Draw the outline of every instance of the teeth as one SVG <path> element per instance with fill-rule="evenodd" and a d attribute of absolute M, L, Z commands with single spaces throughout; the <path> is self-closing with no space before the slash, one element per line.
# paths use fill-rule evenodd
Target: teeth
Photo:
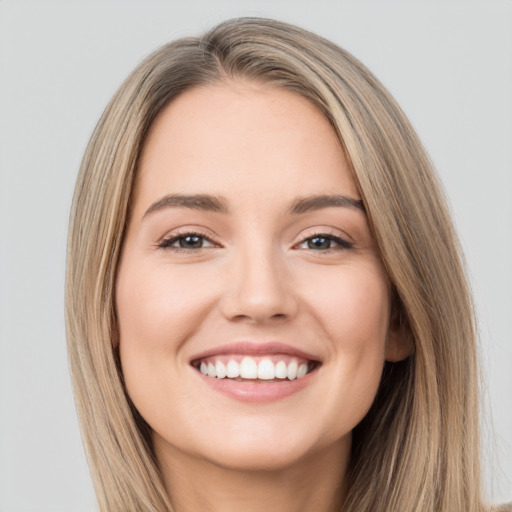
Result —
<path fill-rule="evenodd" d="M 256 379 L 258 376 L 258 367 L 254 359 L 250 357 L 244 357 L 241 362 L 240 367 L 240 377 L 247 379 Z"/>
<path fill-rule="evenodd" d="M 240 376 L 240 366 L 237 362 L 233 360 L 229 360 L 226 367 L 227 371 L 227 377 L 230 378 L 236 378 Z"/>
<path fill-rule="evenodd" d="M 227 374 L 226 367 L 221 361 L 217 361 L 215 366 L 216 370 L 216 374 L 217 378 L 222 378 L 226 377 Z"/>
<path fill-rule="evenodd" d="M 287 367 L 285 362 L 283 361 L 279 361 L 276 366 L 275 369 L 275 377 L 280 379 L 284 379 L 287 378 Z"/>
<path fill-rule="evenodd" d="M 257 374 L 258 379 L 267 380 L 271 380 L 275 378 L 275 370 L 274 365 L 271 360 L 267 359 L 262 359 L 258 365 Z"/>
<path fill-rule="evenodd" d="M 307 373 L 308 368 L 307 364 L 301 364 L 298 369 L 297 374 L 297 379 L 299 379 L 306 375 Z"/>
<path fill-rule="evenodd" d="M 282 360 L 275 363 L 269 358 L 263 358 L 258 362 L 252 357 L 246 356 L 239 362 L 233 359 L 229 359 L 226 363 L 220 360 L 212 361 L 203 361 L 199 366 L 199 371 L 204 375 L 214 378 L 226 378 L 235 379 L 239 377 L 243 379 L 256 379 L 263 380 L 286 379 L 290 380 L 299 379 L 308 374 L 308 363 L 303 363 L 299 365 L 297 359 L 291 359 L 287 364 Z"/>
<path fill-rule="evenodd" d="M 298 367 L 297 362 L 293 361 L 288 365 L 287 370 L 287 376 L 289 380 L 294 380 L 297 376 Z"/>

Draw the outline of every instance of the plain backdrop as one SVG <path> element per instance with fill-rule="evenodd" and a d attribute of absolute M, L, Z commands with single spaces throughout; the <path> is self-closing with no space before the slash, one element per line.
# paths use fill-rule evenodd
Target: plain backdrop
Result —
<path fill-rule="evenodd" d="M 179 36 L 197 34 L 226 18 L 245 15 L 267 16 L 295 23 L 336 41 L 362 60 L 390 89 L 409 116 L 426 145 L 444 183 L 466 253 L 480 321 L 484 417 L 483 447 L 487 491 L 493 501 L 512 500 L 512 3 L 508 1 L 301 1 L 101 1 L 0 1 L 0 512 L 86 512 L 95 510 L 95 500 L 79 434 L 68 373 L 63 316 L 63 300 L 66 230 L 75 177 L 86 143 L 106 103 L 129 71 L 157 46 Z"/>

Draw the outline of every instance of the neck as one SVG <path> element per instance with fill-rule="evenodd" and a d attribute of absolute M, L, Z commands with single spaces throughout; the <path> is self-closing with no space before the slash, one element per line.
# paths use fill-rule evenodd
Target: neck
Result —
<path fill-rule="evenodd" d="M 156 453 L 164 479 L 165 485 L 175 512 L 205 511 L 212 512 L 254 512 L 264 510 L 278 510 L 282 512 L 333 512 L 341 508 L 345 492 L 343 482 L 348 462 L 349 450 L 344 446 L 337 450 L 330 446 L 325 452 L 306 456 L 301 460 L 285 468 L 266 470 L 260 469 L 244 470 L 228 468 L 172 450 L 172 453 Z"/>

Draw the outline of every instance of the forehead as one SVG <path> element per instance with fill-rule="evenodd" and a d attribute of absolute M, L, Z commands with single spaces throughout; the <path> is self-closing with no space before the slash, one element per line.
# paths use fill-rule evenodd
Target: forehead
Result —
<path fill-rule="evenodd" d="M 354 197 L 360 196 L 337 135 L 321 111 L 302 96 L 284 89 L 264 84 L 234 81 L 225 83 L 194 88 L 180 95 L 159 114 L 153 123 L 144 144 L 140 160 L 136 190 L 136 201 L 145 203 L 167 193 L 201 193 L 233 196 L 233 200 L 249 195 L 263 197 L 270 201 L 278 201 L 288 197 L 321 194 L 344 193 Z"/>

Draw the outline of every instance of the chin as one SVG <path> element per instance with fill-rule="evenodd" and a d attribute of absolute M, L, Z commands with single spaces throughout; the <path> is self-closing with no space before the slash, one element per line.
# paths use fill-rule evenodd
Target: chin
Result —
<path fill-rule="evenodd" d="M 254 443 L 251 445 L 225 447 L 218 453 L 212 453 L 208 460 L 217 466 L 238 471 L 252 472 L 265 471 L 278 471 L 290 468 L 299 463 L 306 457 L 308 452 L 295 446 L 283 446 L 283 443 L 263 443 Z"/>
<path fill-rule="evenodd" d="M 296 424 L 294 429 L 289 422 L 286 428 L 279 424 L 272 425 L 271 422 L 262 422 L 254 421 L 247 425 L 247 418 L 227 428 L 212 428 L 199 438 L 190 438 L 186 441 L 182 440 L 178 443 L 166 440 L 157 435 L 154 439 L 155 449 L 166 453 L 169 457 L 174 458 L 174 454 L 189 460 L 203 461 L 219 468 L 242 472 L 281 471 L 310 463 L 316 456 L 325 455 L 326 450 L 334 453 L 338 450 L 340 458 L 350 450 L 351 437 L 350 432 L 344 436 L 315 433 L 316 429 L 310 425 L 307 429 Z"/>

